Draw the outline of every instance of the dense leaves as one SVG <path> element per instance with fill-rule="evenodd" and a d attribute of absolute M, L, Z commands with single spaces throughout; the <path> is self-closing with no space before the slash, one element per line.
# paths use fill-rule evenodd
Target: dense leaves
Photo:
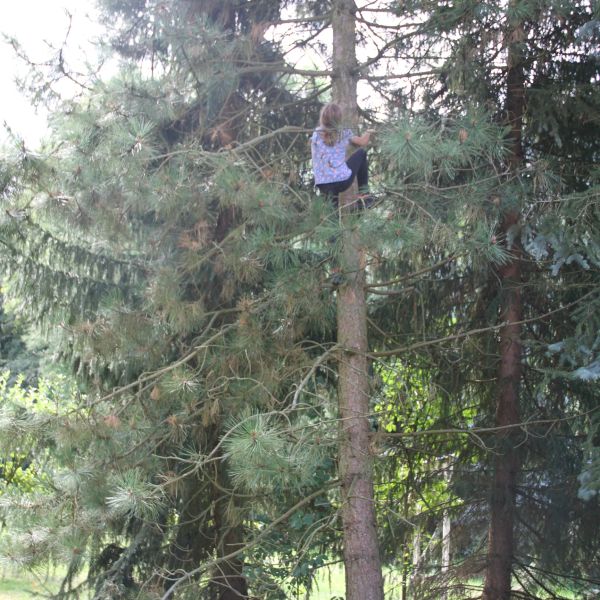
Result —
<path fill-rule="evenodd" d="M 323 50 L 319 27 L 329 27 L 328 4 L 126 1 L 101 3 L 111 51 L 122 63 L 108 82 L 92 75 L 82 96 L 58 105 L 52 116 L 52 131 L 39 153 L 14 142 L 0 162 L 2 278 L 12 311 L 43 328 L 52 360 L 69 366 L 78 385 L 2 386 L 3 511 L 10 528 L 3 545 L 9 559 L 31 568 L 49 561 L 69 565 L 62 597 L 78 597 L 77 575 L 95 598 L 161 598 L 301 597 L 320 567 L 340 557 L 336 384 L 339 363 L 335 316 L 343 229 L 352 230 L 366 256 L 372 424 L 370 451 L 376 462 L 376 502 L 382 557 L 390 568 L 389 597 L 439 598 L 449 590 L 463 598 L 484 566 L 490 482 L 496 458 L 506 449 L 493 430 L 500 357 L 498 341 L 506 292 L 498 283 L 516 248 L 522 249 L 522 373 L 518 382 L 521 419 L 512 436 L 522 467 L 516 491 L 514 584 L 527 599 L 592 588 L 598 578 L 598 363 L 600 235 L 598 208 L 598 108 L 597 17 L 586 2 L 408 2 L 390 7 L 389 23 L 379 22 L 379 7 L 359 6 L 360 44 L 375 44 L 378 54 L 359 71 L 374 91 L 363 114 L 378 130 L 371 162 L 378 206 L 342 221 L 327 200 L 313 194 L 309 184 L 307 137 L 327 96 L 327 73 L 298 69 L 288 44 Z M 518 169 L 513 166 L 515 131 L 505 112 L 507 39 L 519 22 L 529 34 L 518 41 L 524 72 L 526 114 Z M 0 365 L 23 373 L 28 352 L 16 334 L 13 313 L 1 312 Z M 288 21 L 284 40 L 265 34 L 279 20 Z M 507 214 L 521 214 L 511 228 L 503 228 Z M 412 78 L 397 78 L 409 60 Z"/>

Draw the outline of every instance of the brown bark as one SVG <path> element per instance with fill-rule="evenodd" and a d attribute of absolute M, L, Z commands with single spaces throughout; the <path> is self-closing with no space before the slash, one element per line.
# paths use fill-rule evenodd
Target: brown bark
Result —
<path fill-rule="evenodd" d="M 367 320 L 364 263 L 364 251 L 360 248 L 357 233 L 350 228 L 345 228 L 343 235 L 343 246 L 341 265 L 345 280 L 338 290 L 337 307 L 338 341 L 343 353 L 340 360 L 338 389 L 340 426 L 339 466 L 342 483 L 342 514 L 347 600 L 383 600 L 383 585 L 375 519 L 373 481 L 373 462 L 369 446 L 369 385 L 367 357 Z M 355 33 L 355 0 L 336 0 L 333 5 L 333 98 L 341 107 L 349 125 L 357 126 Z M 345 193 L 340 195 L 340 205 L 344 214 L 345 206 L 352 202 L 357 190 L 355 184 Z"/>
<path fill-rule="evenodd" d="M 217 485 L 213 488 L 215 493 L 213 516 L 217 535 L 216 546 L 218 558 L 223 557 L 241 549 L 244 545 L 244 534 L 242 525 L 238 523 L 230 524 L 227 514 L 228 504 L 231 500 L 231 496 L 223 490 L 228 486 L 228 480 L 220 464 Z M 242 556 L 220 562 L 211 576 L 211 587 L 214 592 L 210 597 L 218 600 L 243 600 L 248 598 L 248 590 L 246 578 L 242 573 L 244 564 Z"/>
<path fill-rule="evenodd" d="M 241 549 L 244 545 L 244 529 L 240 522 L 232 522 L 228 512 L 228 506 L 232 496 L 228 493 L 229 483 L 223 464 L 220 464 L 214 474 L 214 481 L 196 479 L 184 488 L 180 514 L 180 522 L 176 538 L 170 548 L 169 570 L 173 574 L 165 581 L 165 589 L 169 589 L 184 573 L 194 570 L 198 565 L 208 560 L 215 551 L 218 559 Z M 211 574 L 208 596 L 212 600 L 243 600 L 249 597 L 247 582 L 243 572 L 243 555 L 232 559 L 220 562 Z"/>
<path fill-rule="evenodd" d="M 488 538 L 488 553 L 483 600 L 509 600 L 511 595 L 511 577 L 514 552 L 515 492 L 520 463 L 514 431 L 497 435 L 497 451 L 490 502 L 490 522 Z M 521 327 L 518 323 L 522 320 L 521 267 L 521 249 L 516 234 L 511 251 L 511 261 L 499 271 L 502 300 L 501 320 L 507 324 L 500 330 L 500 362 L 498 378 L 498 394 L 495 424 L 500 427 L 519 423 L 519 392 L 521 376 Z M 525 81 L 521 45 L 525 37 L 523 23 L 512 24 L 508 33 L 508 61 L 506 111 L 511 132 L 511 147 L 510 165 L 512 175 L 516 177 L 523 161 L 522 138 L 523 117 L 525 109 Z M 501 228 L 502 238 L 506 240 L 513 236 L 519 225 L 520 213 L 512 208 L 504 216 Z"/>
<path fill-rule="evenodd" d="M 212 544 L 212 536 L 206 525 L 208 521 L 201 517 L 206 508 L 206 483 L 196 478 L 193 482 L 188 482 L 183 491 L 179 513 L 179 523 L 176 536 L 170 547 L 168 568 L 173 575 L 166 579 L 164 587 L 168 590 L 184 572 L 190 571 L 210 556 Z"/>
<path fill-rule="evenodd" d="M 241 548 L 244 543 L 242 524 L 229 525 L 226 514 L 228 496 L 217 487 L 213 487 L 213 528 L 207 527 L 207 497 L 210 497 L 209 484 L 205 482 L 195 486 L 189 486 L 188 492 L 190 495 L 186 500 L 180 515 L 181 522 L 175 541 L 171 544 L 170 553 L 169 570 L 173 575 L 166 579 L 164 587 L 168 589 L 175 583 L 183 573 L 191 571 L 210 557 L 214 548 L 218 557 L 223 557 Z M 213 600 L 243 600 L 248 597 L 247 581 L 243 574 L 243 558 L 239 557 L 218 564 L 211 576 L 209 597 Z"/>
<path fill-rule="evenodd" d="M 514 533 L 515 492 L 519 466 L 519 458 L 515 445 L 514 432 L 497 436 L 497 451 L 490 503 L 490 521 L 488 541 L 488 557 L 483 599 L 488 600 L 509 600 L 511 592 L 511 575 L 514 550 Z M 499 392 L 495 423 L 500 427 L 519 422 L 519 385 L 521 374 L 521 357 L 520 326 L 515 323 L 521 320 L 522 308 L 520 288 L 520 269 L 517 257 L 516 258 L 502 273 L 502 293 L 506 296 L 503 318 L 508 324 L 500 331 L 500 345 L 501 361 L 499 375 Z"/>

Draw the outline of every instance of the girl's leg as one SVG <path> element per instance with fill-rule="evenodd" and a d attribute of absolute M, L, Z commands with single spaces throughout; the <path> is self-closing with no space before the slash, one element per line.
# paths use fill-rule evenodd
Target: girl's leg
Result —
<path fill-rule="evenodd" d="M 339 198 L 339 194 L 349 188 L 354 178 L 354 174 L 352 174 L 349 179 L 339 182 L 330 183 L 317 185 L 322 194 L 328 196 L 331 200 L 334 208 L 338 209 Z"/>
<path fill-rule="evenodd" d="M 368 163 L 366 150 L 361 148 L 357 150 L 347 159 L 346 163 L 352 172 L 352 178 L 356 175 L 359 191 L 364 192 L 368 192 Z"/>

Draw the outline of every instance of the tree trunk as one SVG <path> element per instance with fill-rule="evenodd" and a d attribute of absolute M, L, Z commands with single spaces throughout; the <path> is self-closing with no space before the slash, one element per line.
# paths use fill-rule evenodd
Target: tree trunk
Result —
<path fill-rule="evenodd" d="M 444 588 L 442 593 L 441 600 L 447 600 L 448 596 L 448 588 L 449 580 L 448 575 L 450 568 L 451 546 L 451 519 L 449 510 L 446 506 L 443 511 L 442 522 L 441 545 L 441 571 L 443 579 L 443 584 Z M 444 463 L 444 478 L 446 482 L 446 486 L 450 486 L 452 462 L 448 461 Z"/>
<path fill-rule="evenodd" d="M 192 571 L 214 554 L 217 558 L 221 558 L 240 549 L 244 544 L 244 533 L 243 524 L 231 521 L 228 511 L 228 506 L 231 496 L 228 491 L 230 484 L 223 464 L 219 462 L 214 475 L 214 481 L 199 478 L 188 482 L 183 493 L 184 498 L 181 504 L 177 534 L 169 549 L 169 568 L 171 575 L 165 580 L 165 590 L 170 589 L 180 578 L 186 572 Z M 200 597 L 215 600 L 243 600 L 249 598 L 247 581 L 243 573 L 244 562 L 241 555 L 236 558 L 218 563 L 212 572 L 208 587 L 204 581 L 197 589 Z M 212 527 L 209 511 L 212 505 Z"/>
<path fill-rule="evenodd" d="M 232 500 L 230 496 L 225 490 L 229 484 L 228 479 L 223 471 L 224 465 L 218 465 L 218 486 L 214 487 L 215 500 L 213 514 L 217 538 L 216 543 L 217 557 L 220 558 L 238 550 L 244 546 L 244 534 L 242 525 L 238 523 L 230 524 L 227 514 L 228 503 Z M 246 578 L 243 574 L 244 561 L 240 556 L 236 558 L 221 562 L 216 566 L 211 579 L 211 588 L 216 592 L 210 596 L 217 600 L 243 600 L 248 598 L 248 590 Z"/>
<path fill-rule="evenodd" d="M 207 520 L 201 517 L 206 508 L 206 498 L 207 488 L 206 483 L 198 478 L 187 482 L 182 493 L 183 497 L 179 509 L 179 522 L 176 535 L 169 548 L 169 561 L 168 565 L 171 575 L 165 579 L 164 590 L 170 589 L 184 573 L 192 570 L 211 555 L 211 536 L 207 524 Z"/>
<path fill-rule="evenodd" d="M 343 232 L 342 269 L 345 280 L 338 290 L 337 309 L 338 342 L 343 350 L 339 366 L 339 382 L 338 389 L 340 426 L 339 468 L 342 481 L 342 514 L 347 600 L 383 600 L 383 584 L 375 520 L 373 480 L 373 463 L 369 443 L 369 382 L 367 356 L 367 321 L 364 262 L 364 252 L 360 247 L 357 232 L 347 227 Z M 341 107 L 349 125 L 356 128 L 357 122 L 355 32 L 355 0 L 336 0 L 333 4 L 333 98 Z M 355 183 L 348 191 L 340 195 L 340 207 L 344 218 L 345 208 L 353 199 L 357 191 Z"/>
<path fill-rule="evenodd" d="M 490 502 L 490 522 L 488 542 L 488 559 L 483 598 L 487 600 L 509 600 L 511 589 L 511 576 L 513 553 L 513 539 L 516 481 L 519 468 L 519 462 L 515 442 L 515 432 L 511 430 L 497 434 L 497 454 L 495 458 L 495 470 Z M 499 427 L 515 424 L 519 422 L 518 391 L 521 372 L 520 360 L 521 356 L 520 326 L 515 323 L 521 320 L 521 299 L 519 278 L 520 270 L 517 259 L 512 262 L 502 273 L 503 293 L 506 297 L 503 318 L 508 324 L 500 331 L 500 343 L 501 361 L 499 377 L 499 396 L 497 406 L 495 424 Z"/>
<path fill-rule="evenodd" d="M 450 552 L 451 548 L 450 544 L 451 524 L 450 514 L 448 509 L 444 509 L 442 520 L 442 535 L 441 543 L 442 547 L 441 566 L 441 571 L 443 578 L 443 585 L 444 587 L 442 593 L 441 600 L 447 600 L 448 596 L 448 585 L 449 581 L 448 574 L 450 566 Z"/>
<path fill-rule="evenodd" d="M 500 363 L 498 379 L 498 396 L 495 423 L 498 427 L 510 426 L 519 422 L 519 391 L 521 375 L 521 322 L 522 317 L 521 274 L 521 253 L 518 230 L 520 215 L 516 208 L 511 208 L 505 213 L 501 227 L 502 240 L 512 239 L 511 261 L 499 271 L 502 301 L 501 320 L 506 323 L 500 331 Z M 514 551 L 514 528 L 515 494 L 519 463 L 515 430 L 509 429 L 497 434 L 495 468 L 490 503 L 490 523 L 488 541 L 488 555 L 483 600 L 509 600 L 511 595 L 511 576 Z M 511 25 L 507 34 L 508 46 L 508 62 L 506 111 L 510 126 L 512 147 L 510 159 L 511 173 L 516 178 L 523 159 L 522 140 L 523 117 L 525 108 L 525 80 L 521 46 L 525 36 L 523 24 L 519 22 Z"/>

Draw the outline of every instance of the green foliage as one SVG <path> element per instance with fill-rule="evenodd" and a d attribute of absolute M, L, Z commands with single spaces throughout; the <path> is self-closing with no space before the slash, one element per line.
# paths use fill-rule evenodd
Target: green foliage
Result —
<path fill-rule="evenodd" d="M 38 353 L 43 347 L 43 342 L 38 335 L 35 340 L 29 338 L 25 324 L 21 319 L 16 318 L 15 314 L 7 309 L 0 294 L 0 372 L 5 371 L 13 373 L 13 378 L 20 376 L 27 385 L 36 381 L 39 361 Z"/>
<path fill-rule="evenodd" d="M 106 505 L 117 517 L 128 516 L 135 518 L 152 520 L 157 518 L 160 512 L 161 504 L 161 492 L 159 488 L 148 483 L 145 479 L 145 476 L 138 468 L 121 474 L 115 474 L 108 483 L 110 494 L 106 499 Z"/>
<path fill-rule="evenodd" d="M 381 148 L 388 156 L 392 167 L 390 171 L 405 180 L 417 179 L 434 185 L 456 179 L 458 171 L 473 170 L 487 161 L 487 166 L 501 162 L 507 154 L 505 140 L 506 128 L 496 126 L 490 116 L 481 111 L 473 108 L 466 110 L 459 118 L 445 119 L 438 123 L 433 123 L 425 118 L 417 116 L 407 116 L 392 126 L 382 139 Z"/>
<path fill-rule="evenodd" d="M 439 586 L 424 576 L 438 572 L 442 516 L 448 513 L 454 522 L 452 557 L 467 573 L 478 564 L 486 523 L 481 506 L 487 492 L 495 439 L 476 430 L 493 424 L 498 356 L 497 335 L 503 293 L 495 284 L 514 247 L 523 246 L 524 281 L 522 418 L 554 425 L 530 425 L 520 441 L 525 467 L 519 488 L 518 511 L 534 536 L 517 526 L 521 563 L 594 578 L 593 503 L 597 488 L 595 427 L 582 416 L 597 411 L 598 333 L 598 203 L 597 66 L 592 57 L 591 15 L 586 3 L 539 2 L 426 4 L 403 2 L 403 15 L 419 23 L 408 35 L 386 32 L 389 52 L 411 57 L 411 69 L 439 61 L 434 78 L 421 77 L 410 91 L 387 80 L 380 89 L 392 100 L 372 162 L 375 185 L 382 191 L 378 206 L 341 221 L 330 205 L 307 190 L 307 130 L 315 124 L 323 78 L 293 74 L 280 45 L 262 36 L 261 27 L 275 20 L 282 5 L 274 1 L 234 4 L 103 1 L 104 19 L 113 25 L 110 43 L 124 62 L 109 82 L 90 77 L 86 93 L 57 107 L 52 134 L 39 154 L 15 144 L 0 162 L 2 285 L 25 314 L 51 331 L 50 351 L 78 375 L 79 394 L 64 380 L 33 389 L 3 383 L 0 427 L 4 466 L 2 506 L 9 528 L 4 553 L 19 565 L 35 566 L 49 560 L 71 565 L 62 595 L 73 595 L 73 576 L 91 566 L 87 587 L 97 600 L 161 594 L 175 576 L 262 537 L 243 553 L 244 573 L 255 596 L 280 599 L 307 589 L 317 569 L 341 553 L 335 480 L 336 288 L 330 274 L 337 272 L 343 228 L 352 228 L 365 252 L 371 356 L 376 362 L 371 405 L 380 425 L 369 448 L 376 456 L 378 518 L 384 557 L 389 564 L 401 564 L 407 593 L 420 598 L 439 597 Z M 528 80 L 523 170 L 515 175 L 507 168 L 509 157 L 505 119 L 504 37 L 513 19 L 526 19 L 531 33 L 522 46 Z M 181 585 L 181 597 L 211 597 L 214 573 L 208 572 Z M 506 214 L 519 210 L 524 219 L 504 235 L 496 233 Z M 277 525 L 275 519 L 312 493 L 315 497 Z M 322 13 L 299 33 L 321 25 Z M 591 429 L 586 447 L 580 438 Z"/>
<path fill-rule="evenodd" d="M 54 455 L 51 446 L 47 443 L 51 438 L 49 432 L 57 416 L 59 402 L 68 403 L 69 393 L 72 397 L 72 385 L 63 377 L 56 376 L 53 381 L 41 381 L 37 388 L 25 388 L 21 379 L 10 385 L 7 372 L 0 376 L 0 451 L 2 455 L 2 484 L 0 499 L 4 521 L 10 524 L 9 529 L 2 538 L 2 559 L 21 567 L 34 567 L 44 563 L 48 551 L 60 551 L 54 543 L 56 531 L 50 524 L 50 519 L 42 511 L 56 507 L 52 492 L 52 481 L 55 465 Z"/>
<path fill-rule="evenodd" d="M 230 471 L 233 481 L 243 489 L 254 494 L 271 494 L 275 492 L 310 489 L 326 474 L 331 465 L 331 452 L 336 440 L 310 419 L 288 420 L 282 419 L 276 415 L 254 414 L 240 417 L 239 421 L 231 421 L 226 424 L 227 436 L 224 441 L 224 446 L 230 467 Z"/>

